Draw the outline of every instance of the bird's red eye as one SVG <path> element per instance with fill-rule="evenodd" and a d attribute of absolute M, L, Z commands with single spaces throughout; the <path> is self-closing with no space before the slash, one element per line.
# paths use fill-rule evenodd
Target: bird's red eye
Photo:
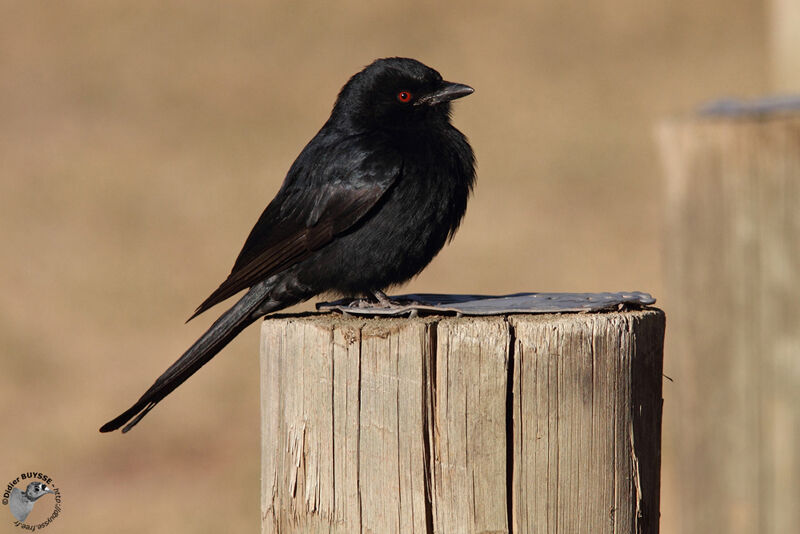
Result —
<path fill-rule="evenodd" d="M 397 94 L 397 100 L 403 103 L 407 103 L 412 100 L 412 95 L 410 92 L 406 91 L 402 91 Z"/>

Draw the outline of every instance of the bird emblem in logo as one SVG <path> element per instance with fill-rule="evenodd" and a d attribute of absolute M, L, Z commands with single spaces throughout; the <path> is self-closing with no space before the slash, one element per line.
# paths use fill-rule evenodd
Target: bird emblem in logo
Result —
<path fill-rule="evenodd" d="M 9 500 L 9 508 L 14 517 L 20 522 L 24 522 L 32 510 L 36 501 L 47 494 L 54 494 L 54 491 L 49 488 L 44 482 L 37 481 L 29 483 L 24 492 L 18 488 L 13 488 Z"/>

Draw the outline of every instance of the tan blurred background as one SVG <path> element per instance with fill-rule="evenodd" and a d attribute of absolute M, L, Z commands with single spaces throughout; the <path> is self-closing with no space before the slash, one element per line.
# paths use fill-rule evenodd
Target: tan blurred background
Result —
<path fill-rule="evenodd" d="M 184 326 L 187 316 L 227 274 L 252 224 L 276 191 L 295 156 L 326 119 L 337 92 L 347 78 L 376 57 L 399 55 L 419 58 L 449 79 L 473 85 L 477 93 L 455 105 L 454 123 L 470 138 L 479 162 L 479 182 L 460 233 L 425 272 L 401 291 L 472 292 L 644 290 L 662 298 L 660 259 L 662 183 L 652 130 L 658 120 L 720 97 L 761 95 L 772 89 L 769 1 L 763 0 L 609 0 L 602 2 L 338 2 L 109 2 L 3 1 L 0 24 L 0 389 L 4 398 L 0 419 L 0 483 L 27 469 L 51 475 L 63 494 L 63 510 L 51 532 L 256 532 L 259 528 L 259 456 L 258 327 L 252 327 L 129 434 L 99 435 L 97 427 L 129 404 L 209 325 L 217 309 Z M 664 492 L 662 530 L 669 533 L 671 513 L 667 477 Z"/>

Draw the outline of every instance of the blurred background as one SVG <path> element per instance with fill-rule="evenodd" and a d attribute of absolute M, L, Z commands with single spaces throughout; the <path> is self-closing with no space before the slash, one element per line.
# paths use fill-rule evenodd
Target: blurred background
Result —
<path fill-rule="evenodd" d="M 83 532 L 112 528 L 117 532 L 256 532 L 259 528 L 259 444 L 258 327 L 251 327 L 129 434 L 99 435 L 97 427 L 126 407 L 212 322 L 216 309 L 184 325 L 194 308 L 225 278 L 252 224 L 277 190 L 291 162 L 327 118 L 336 94 L 348 77 L 379 56 L 412 56 L 439 70 L 445 78 L 474 86 L 476 93 L 454 105 L 454 124 L 469 137 L 478 159 L 478 184 L 459 234 L 426 271 L 399 291 L 501 294 L 520 291 L 650 291 L 663 305 L 661 259 L 663 181 L 653 131 L 660 118 L 692 112 L 699 104 L 722 97 L 753 97 L 785 88 L 775 68 L 778 58 L 772 2 L 764 0 L 539 2 L 322 2 L 231 1 L 49 2 L 32 0 L 2 3 L 0 34 L 0 381 L 4 407 L 0 412 L 0 482 L 28 469 L 48 473 L 62 492 L 63 510 L 52 532 Z M 664 478 L 661 531 L 669 532 L 674 512 Z M 669 409 L 670 382 L 665 382 L 665 407 Z"/>

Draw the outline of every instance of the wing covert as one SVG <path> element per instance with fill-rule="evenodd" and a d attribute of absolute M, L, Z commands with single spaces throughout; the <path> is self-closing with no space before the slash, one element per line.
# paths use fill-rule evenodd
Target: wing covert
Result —
<path fill-rule="evenodd" d="M 365 217 L 400 177 L 402 165 L 400 156 L 392 151 L 378 153 L 357 150 L 352 141 L 330 146 L 320 141 L 318 150 L 328 150 L 324 165 L 305 166 L 304 161 L 321 161 L 314 155 L 313 140 L 296 160 L 279 192 L 263 212 L 247 239 L 228 277 L 197 309 L 190 319 L 244 289 L 301 261 L 352 227 Z"/>

